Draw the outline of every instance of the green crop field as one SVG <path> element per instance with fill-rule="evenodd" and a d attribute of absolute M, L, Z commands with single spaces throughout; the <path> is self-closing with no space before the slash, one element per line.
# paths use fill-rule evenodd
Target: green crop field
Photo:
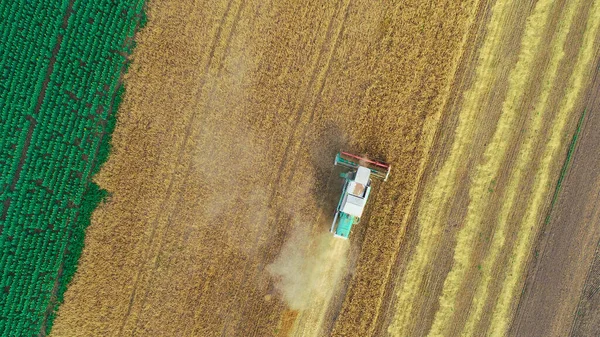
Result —
<path fill-rule="evenodd" d="M 126 66 L 126 57 L 133 46 L 131 41 L 136 28 L 144 21 L 142 0 L 99 0 L 73 1 L 16 0 L 0 2 L 0 274 L 0 336 L 28 336 L 44 334 L 50 330 L 55 311 L 74 272 L 83 244 L 84 231 L 92 211 L 106 194 L 90 181 L 92 176 L 107 157 L 110 134 L 115 122 L 115 110 L 121 94 L 120 77 Z"/>

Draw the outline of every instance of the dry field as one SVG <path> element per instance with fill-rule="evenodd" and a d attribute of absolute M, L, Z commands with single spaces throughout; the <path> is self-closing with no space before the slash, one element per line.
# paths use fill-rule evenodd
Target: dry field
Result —
<path fill-rule="evenodd" d="M 96 181 L 112 193 L 111 201 L 97 210 L 88 232 L 78 274 L 69 289 L 53 330 L 53 336 L 248 336 L 336 334 L 367 335 L 373 331 L 404 230 L 406 216 L 424 163 L 423 159 L 441 113 L 464 43 L 463 37 L 478 7 L 459 1 L 441 1 L 436 8 L 419 0 L 374 5 L 371 1 L 314 2 L 176 1 L 151 1 L 148 5 L 149 24 L 139 33 L 114 139 L 114 151 Z M 388 183 L 375 186 L 369 213 L 348 242 L 333 242 L 327 234 L 341 183 L 332 166 L 334 155 L 341 148 L 390 161 L 395 171 Z"/>
<path fill-rule="evenodd" d="M 514 315 L 535 241 L 543 224 L 570 141 L 581 112 L 598 54 L 600 1 L 445 0 L 430 4 L 417 0 L 398 3 L 342 0 L 338 2 L 194 1 L 149 1 L 147 26 L 138 34 L 110 159 L 95 180 L 113 196 L 95 212 L 77 274 L 65 296 L 52 336 L 333 336 L 506 335 Z M 349 242 L 334 241 L 327 233 L 341 182 L 331 164 L 339 148 L 390 161 L 393 170 L 389 182 L 376 185 L 363 222 L 355 228 Z"/>

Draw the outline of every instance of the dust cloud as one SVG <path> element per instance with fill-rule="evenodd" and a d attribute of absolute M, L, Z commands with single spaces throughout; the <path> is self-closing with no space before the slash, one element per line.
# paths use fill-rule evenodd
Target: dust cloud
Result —
<path fill-rule="evenodd" d="M 329 233 L 323 233 L 317 237 L 311 236 L 307 226 L 295 226 L 294 230 L 285 243 L 275 261 L 266 268 L 275 280 L 275 287 L 291 310 L 304 310 L 326 305 L 336 287 L 343 278 L 347 272 L 346 264 L 349 242 L 343 239 L 335 238 Z"/>

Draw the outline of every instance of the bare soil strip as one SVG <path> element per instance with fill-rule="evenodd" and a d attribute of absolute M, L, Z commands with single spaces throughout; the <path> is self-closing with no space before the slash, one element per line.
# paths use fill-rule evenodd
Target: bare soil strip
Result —
<path fill-rule="evenodd" d="M 600 238 L 600 214 L 598 195 L 600 195 L 600 179 L 597 168 L 600 163 L 597 146 L 599 140 L 598 125 L 600 121 L 600 77 L 596 68 L 594 82 L 590 87 L 587 102 L 585 106 L 586 114 L 578 142 L 574 151 L 570 168 L 563 181 L 559 196 L 550 215 L 550 221 L 543 229 L 534 248 L 534 256 L 530 265 L 524 291 L 510 333 L 514 336 L 594 336 L 600 333 L 597 308 L 598 270 L 598 242 Z"/>

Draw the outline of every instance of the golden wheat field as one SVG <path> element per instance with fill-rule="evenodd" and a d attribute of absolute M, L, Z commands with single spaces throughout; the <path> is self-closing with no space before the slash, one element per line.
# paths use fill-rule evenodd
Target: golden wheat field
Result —
<path fill-rule="evenodd" d="M 138 32 L 131 65 L 124 80 L 126 91 L 113 136 L 113 151 L 96 180 L 112 196 L 95 211 L 75 278 L 67 290 L 51 336 L 501 336 L 526 334 L 538 312 L 550 309 L 534 299 L 544 291 L 522 291 L 553 286 L 546 278 L 535 277 L 537 244 L 545 243 L 542 233 L 566 170 L 577 181 L 578 170 L 562 169 L 584 110 L 589 106 L 587 117 L 599 112 L 590 99 L 600 56 L 600 0 L 538 1 L 499 0 L 383 1 L 228 1 L 156 0 L 147 2 L 148 25 Z M 340 149 L 387 161 L 393 166 L 389 181 L 375 184 L 365 214 L 348 241 L 336 239 L 328 232 L 342 185 L 332 160 Z M 582 277 L 577 286 L 582 290 L 600 233 L 586 236 L 585 259 L 562 261 Z M 571 317 L 558 321 L 545 314 L 541 322 L 558 322 L 553 333 L 569 331 L 577 300 L 561 309 Z M 589 148 L 593 157 L 594 141 L 580 142 Z M 558 294 L 554 303 L 567 303 Z"/>

